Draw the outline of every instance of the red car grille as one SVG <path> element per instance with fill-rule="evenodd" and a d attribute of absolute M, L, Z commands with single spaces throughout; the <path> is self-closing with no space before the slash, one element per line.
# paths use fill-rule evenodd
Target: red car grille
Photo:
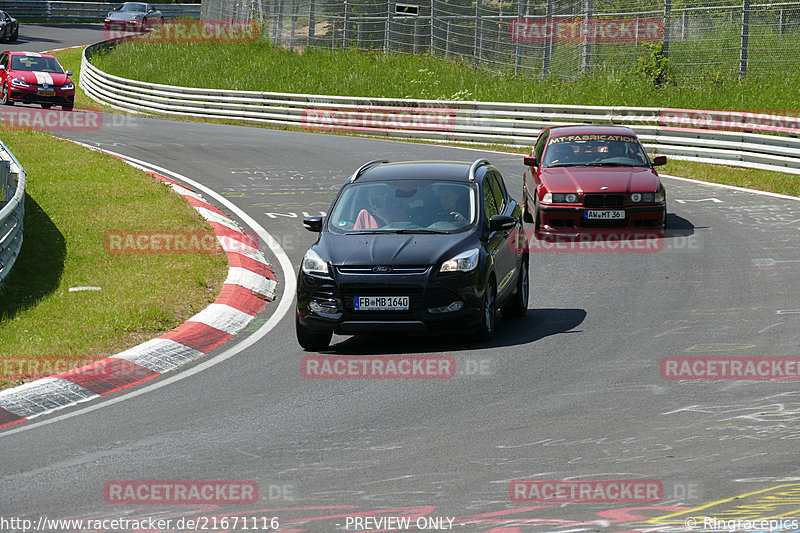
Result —
<path fill-rule="evenodd" d="M 625 195 L 621 194 L 584 194 L 584 206 L 589 208 L 606 207 L 622 207 L 624 204 Z"/>

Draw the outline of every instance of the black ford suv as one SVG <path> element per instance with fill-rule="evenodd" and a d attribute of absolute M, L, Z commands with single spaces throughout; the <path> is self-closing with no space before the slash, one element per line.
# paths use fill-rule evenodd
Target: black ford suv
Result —
<path fill-rule="evenodd" d="M 309 231 L 319 232 L 319 238 L 304 255 L 298 278 L 296 328 L 298 341 L 305 350 L 319 350 L 328 347 L 333 333 L 346 334 L 383 331 L 474 331 L 479 339 L 488 340 L 494 335 L 496 309 L 500 308 L 506 316 L 523 316 L 528 308 L 528 257 L 522 232 L 522 208 L 510 197 L 500 172 L 483 159 L 471 163 L 435 161 L 401 162 L 372 161 L 360 167 L 341 188 L 326 217 L 308 217 L 302 222 Z"/>

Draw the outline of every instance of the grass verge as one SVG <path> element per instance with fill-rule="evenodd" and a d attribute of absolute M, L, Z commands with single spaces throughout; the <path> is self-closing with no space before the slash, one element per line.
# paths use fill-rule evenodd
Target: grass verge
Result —
<path fill-rule="evenodd" d="M 709 77 L 680 80 L 676 85 L 656 86 L 644 75 L 633 74 L 624 69 L 601 71 L 569 82 L 553 78 L 543 80 L 514 75 L 510 70 L 477 69 L 469 63 L 425 54 L 386 53 L 375 51 L 308 48 L 294 51 L 274 46 L 264 39 L 251 43 L 169 43 L 144 41 L 124 43 L 111 51 L 94 56 L 93 63 L 110 74 L 154 83 L 226 89 L 354 96 L 519 102 L 589 105 L 611 105 L 759 111 L 796 115 L 800 109 L 795 92 L 786 88 L 800 86 L 800 72 L 787 72 L 780 76 L 751 75 L 744 79 Z"/>
<path fill-rule="evenodd" d="M 36 131 L 3 130 L 2 139 L 22 163 L 28 175 L 24 244 L 15 266 L 0 291 L 0 389 L 22 381 L 60 371 L 111 355 L 168 331 L 215 300 L 228 270 L 225 254 L 109 254 L 103 241 L 108 231 L 173 231 L 212 232 L 202 218 L 180 197 L 148 175 L 116 159 Z M 100 291 L 69 292 L 69 287 L 100 286 Z"/>

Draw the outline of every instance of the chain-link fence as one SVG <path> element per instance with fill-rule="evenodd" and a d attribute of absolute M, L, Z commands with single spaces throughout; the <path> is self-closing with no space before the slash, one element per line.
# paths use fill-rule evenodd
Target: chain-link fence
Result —
<path fill-rule="evenodd" d="M 275 43 L 291 47 L 357 48 L 409 52 L 427 52 L 528 75 L 569 77 L 606 70 L 624 71 L 638 64 L 639 57 L 657 61 L 660 53 L 669 58 L 675 77 L 707 77 L 711 79 L 750 74 L 780 74 L 800 68 L 800 2 L 754 4 L 747 0 L 734 3 L 729 0 L 555 0 L 308 0 L 202 0 L 202 17 L 208 19 L 254 19 L 262 21 L 264 30 Z"/>

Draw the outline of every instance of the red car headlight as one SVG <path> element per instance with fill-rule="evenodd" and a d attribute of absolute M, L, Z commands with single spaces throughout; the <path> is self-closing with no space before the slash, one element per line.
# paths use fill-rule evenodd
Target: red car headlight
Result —
<path fill-rule="evenodd" d="M 544 196 L 542 200 L 545 203 L 579 203 L 579 195 L 576 193 L 551 193 L 547 192 Z"/>

